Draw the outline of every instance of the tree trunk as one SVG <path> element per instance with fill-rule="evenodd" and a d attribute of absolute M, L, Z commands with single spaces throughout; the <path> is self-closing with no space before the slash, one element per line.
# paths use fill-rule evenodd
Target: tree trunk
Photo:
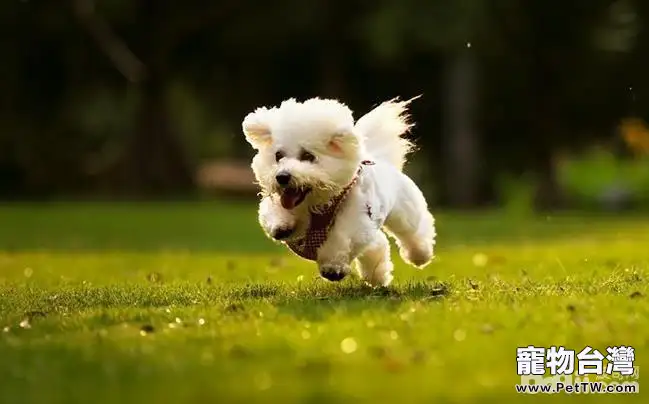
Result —
<path fill-rule="evenodd" d="M 328 46 L 328 51 L 323 52 L 323 56 L 320 63 L 321 69 L 322 96 L 327 98 L 344 99 L 343 90 L 343 79 L 344 75 L 342 71 L 342 62 L 344 59 L 339 56 L 339 52 L 336 48 L 335 43 Z"/>
<path fill-rule="evenodd" d="M 557 54 L 556 45 L 552 42 L 547 42 L 543 28 L 544 19 L 538 20 L 532 19 L 531 27 L 533 27 L 530 63 L 529 68 L 531 102 L 529 112 L 529 121 L 530 125 L 527 133 L 530 138 L 531 166 L 534 171 L 536 181 L 533 199 L 534 208 L 538 211 L 549 211 L 560 207 L 562 202 L 561 189 L 557 174 L 557 168 L 554 158 L 556 139 L 560 139 L 562 132 L 561 117 L 558 99 L 562 86 L 560 71 L 562 65 L 557 60 Z"/>
<path fill-rule="evenodd" d="M 143 82 L 138 84 L 140 91 L 140 102 L 136 117 L 134 132 L 125 152 L 124 161 L 126 180 L 130 192 L 146 196 L 157 196 L 190 191 L 194 185 L 192 168 L 188 161 L 182 142 L 174 128 L 166 96 L 168 54 L 172 51 L 170 44 L 173 33 L 165 29 L 166 1 L 147 0 L 142 3 L 143 11 L 142 23 L 145 27 L 140 50 L 147 72 Z"/>
<path fill-rule="evenodd" d="M 563 201 L 560 184 L 558 180 L 557 165 L 551 151 L 548 149 L 540 151 L 535 162 L 536 178 L 537 181 L 533 201 L 535 210 L 540 212 L 552 210 L 560 207 Z"/>
<path fill-rule="evenodd" d="M 442 142 L 445 170 L 446 198 L 450 206 L 457 207 L 476 207 L 479 203 L 479 196 L 481 161 L 481 155 L 478 132 L 475 125 L 476 121 L 476 84 L 475 57 L 469 48 L 464 50 L 452 53 L 447 58 L 447 68 L 445 77 L 446 97 L 444 116 L 444 126 Z"/>
<path fill-rule="evenodd" d="M 141 98 L 134 132 L 125 155 L 126 176 L 130 192 L 141 195 L 157 196 L 172 193 L 190 191 L 193 187 L 193 173 L 185 155 L 183 146 L 174 130 L 167 101 L 165 97 L 165 81 L 161 78 L 150 75 L 141 86 Z"/>

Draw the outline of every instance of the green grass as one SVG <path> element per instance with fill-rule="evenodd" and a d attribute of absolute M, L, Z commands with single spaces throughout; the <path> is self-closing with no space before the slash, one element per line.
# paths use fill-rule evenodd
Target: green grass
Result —
<path fill-rule="evenodd" d="M 587 345 L 603 350 L 610 345 L 630 345 L 636 349 L 636 364 L 647 369 L 649 314 L 647 279 L 649 275 L 649 219 L 640 217 L 604 217 L 568 215 L 531 218 L 496 213 L 438 214 L 439 247 L 437 260 L 423 271 L 413 270 L 396 258 L 395 283 L 387 289 L 369 290 L 352 277 L 337 285 L 317 279 L 315 265 L 299 260 L 264 238 L 257 225 L 254 206 L 218 203 L 178 204 L 89 204 L 7 205 L 0 208 L 0 403 L 93 403 L 370 402 L 521 402 L 541 400 L 556 402 L 641 402 L 644 395 L 516 395 L 516 347 L 561 345 L 578 350 Z"/>

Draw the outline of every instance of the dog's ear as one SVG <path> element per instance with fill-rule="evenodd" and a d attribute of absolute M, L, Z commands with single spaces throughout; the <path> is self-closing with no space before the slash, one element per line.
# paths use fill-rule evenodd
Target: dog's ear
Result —
<path fill-rule="evenodd" d="M 242 128 L 246 139 L 254 149 L 258 150 L 263 147 L 271 143 L 271 131 L 270 122 L 274 109 L 268 109 L 263 107 L 257 109 L 253 112 L 249 113 L 244 119 L 242 123 Z"/>
<path fill-rule="evenodd" d="M 337 157 L 343 158 L 356 156 L 358 154 L 359 146 L 359 140 L 352 130 L 342 130 L 337 132 L 329 138 L 327 145 L 328 152 Z"/>

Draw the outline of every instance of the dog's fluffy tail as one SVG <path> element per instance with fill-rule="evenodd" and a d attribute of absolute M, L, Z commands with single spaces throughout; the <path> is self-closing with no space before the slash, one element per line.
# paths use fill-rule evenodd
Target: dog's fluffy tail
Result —
<path fill-rule="evenodd" d="M 406 157 L 413 149 L 414 145 L 403 137 L 413 125 L 409 121 L 407 110 L 409 104 L 420 96 L 401 102 L 396 98 L 383 103 L 360 118 L 355 125 L 355 129 L 362 138 L 370 158 L 392 164 L 401 171 L 406 161 Z"/>

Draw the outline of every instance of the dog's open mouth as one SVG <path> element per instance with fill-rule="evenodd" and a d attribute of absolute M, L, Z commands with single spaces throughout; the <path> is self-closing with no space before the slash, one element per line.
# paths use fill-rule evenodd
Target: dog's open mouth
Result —
<path fill-rule="evenodd" d="M 290 210 L 296 207 L 303 202 L 306 197 L 311 190 L 310 188 L 287 188 L 281 191 L 281 204 L 285 209 Z"/>

